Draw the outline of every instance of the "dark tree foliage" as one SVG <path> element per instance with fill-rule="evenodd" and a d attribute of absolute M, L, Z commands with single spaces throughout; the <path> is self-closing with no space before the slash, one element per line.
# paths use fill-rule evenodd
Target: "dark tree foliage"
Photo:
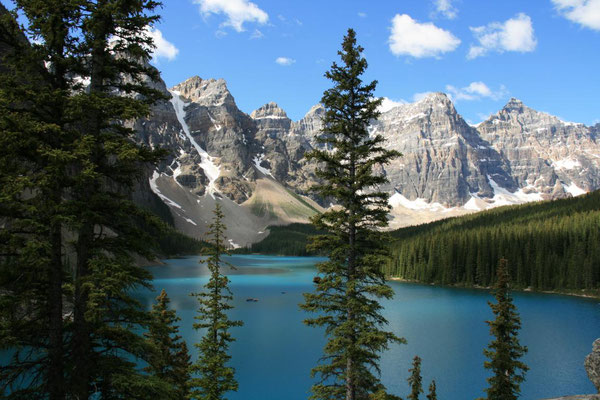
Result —
<path fill-rule="evenodd" d="M 219 204 L 215 208 L 213 221 L 209 226 L 209 243 L 211 247 L 204 252 L 208 257 L 205 262 L 210 272 L 209 282 L 204 286 L 205 291 L 192 294 L 198 299 L 199 307 L 194 326 L 195 330 L 206 330 L 200 342 L 195 345 L 199 352 L 199 359 L 193 364 L 191 372 L 200 376 L 192 379 L 192 399 L 213 400 L 223 400 L 229 391 L 237 391 L 238 384 L 235 378 L 235 370 L 227 365 L 231 357 L 228 352 L 229 344 L 235 340 L 230 333 L 230 328 L 242 326 L 242 321 L 231 321 L 226 313 L 234 307 L 230 304 L 234 297 L 229 288 L 229 278 L 222 272 L 223 267 L 234 268 L 221 258 L 228 253 L 225 244 L 225 227 L 222 221 L 224 215 Z"/>
<path fill-rule="evenodd" d="M 148 86 L 149 80 L 157 77 L 157 71 L 148 65 L 152 43 L 146 31 L 159 18 L 152 13 L 159 3 L 152 1 L 111 0 L 16 0 L 16 7 L 27 19 L 26 32 L 37 44 L 31 45 L 17 35 L 19 29 L 7 19 L 2 24 L 0 48 L 8 49 L 2 68 L 3 78 L 0 83 L 0 161 L 2 168 L 0 222 L 8 228 L 2 230 L 0 300 L 2 307 L 0 342 L 14 354 L 11 364 L 0 372 L 0 387 L 9 398 L 61 399 L 67 397 L 85 399 L 99 395 L 103 398 L 174 398 L 170 384 L 139 370 L 136 360 L 151 354 L 148 343 L 139 332 L 148 322 L 147 314 L 130 294 L 132 288 L 149 285 L 149 274 L 134 263 L 133 253 L 150 257 L 152 240 L 139 226 L 156 226 L 157 220 L 131 203 L 129 194 L 144 165 L 157 161 L 161 154 L 132 142 L 133 131 L 124 127 L 125 121 L 147 115 L 150 104 L 163 95 Z"/>
<path fill-rule="evenodd" d="M 12 355 L 8 365 L 0 365 L 0 394 L 3 398 L 34 399 L 60 399 L 65 397 L 65 329 L 63 316 L 67 311 L 63 306 L 67 279 L 64 248 L 66 244 L 62 235 L 70 217 L 64 198 L 65 190 L 68 186 L 67 172 L 73 159 L 71 143 L 78 134 L 71 126 L 73 101 L 71 97 L 72 83 L 68 76 L 74 65 L 71 55 L 76 49 L 68 31 L 78 20 L 77 1 L 16 2 L 19 9 L 27 15 L 30 8 L 36 8 L 41 15 L 52 10 L 53 17 L 45 21 L 30 22 L 27 33 L 43 40 L 42 44 L 30 45 L 19 25 L 15 21 L 16 14 L 10 14 L 2 7 L 0 14 L 0 75 L 0 238 L 0 350 L 8 350 Z"/>
<path fill-rule="evenodd" d="M 310 326 L 324 326 L 328 339 L 320 364 L 311 373 L 320 379 L 312 388 L 312 399 L 344 399 L 348 400 L 367 399 L 371 395 L 382 390 L 378 376 L 380 353 L 392 343 L 405 341 L 392 333 L 381 329 L 387 322 L 381 314 L 380 298 L 392 298 L 393 292 L 386 282 L 380 267 L 386 262 L 385 235 L 379 230 L 387 225 L 388 195 L 376 189 L 387 182 L 386 178 L 373 172 L 374 167 L 384 165 L 399 154 L 382 148 L 383 138 L 379 135 L 370 136 L 367 128 L 370 121 L 379 115 L 377 108 L 382 100 L 373 98 L 376 81 L 364 85 L 361 78 L 367 67 L 367 62 L 361 55 L 363 48 L 357 45 L 355 32 L 350 29 L 344 39 L 340 54 L 342 65 L 334 63 L 325 76 L 333 82 L 333 87 L 324 92 L 322 102 L 326 110 L 322 135 L 317 139 L 323 147 L 307 154 L 307 158 L 319 162 L 323 167 L 316 171 L 323 183 L 312 189 L 324 198 L 329 198 L 341 207 L 313 217 L 312 221 L 316 228 L 327 233 L 314 237 L 310 246 L 314 251 L 322 251 L 329 256 L 329 260 L 318 265 L 319 279 L 314 292 L 305 294 L 304 310 L 319 315 L 305 321 Z"/>
<path fill-rule="evenodd" d="M 191 361 L 186 342 L 178 335 L 179 329 L 177 323 L 180 319 L 174 310 L 169 309 L 170 300 L 163 288 L 152 308 L 148 331 L 145 336 L 153 346 L 152 352 L 147 361 L 148 365 L 144 370 L 152 375 L 156 376 L 172 385 L 175 389 L 177 399 L 184 400 L 189 398 L 190 392 L 190 373 Z"/>
<path fill-rule="evenodd" d="M 202 250 L 208 245 L 205 242 L 191 237 L 184 234 L 171 227 L 161 227 L 160 229 L 152 230 L 153 238 L 155 238 L 158 243 L 158 251 L 162 258 L 172 258 L 177 256 L 190 255 L 195 255 L 200 254 Z"/>
<path fill-rule="evenodd" d="M 600 190 L 579 197 L 518 206 L 504 207 L 476 214 L 398 230 L 393 233 L 397 240 L 391 244 L 393 258 L 385 267 L 385 274 L 428 283 L 491 286 L 495 282 L 497 261 L 503 255 L 512 261 L 509 266 L 513 286 L 520 288 L 530 287 L 542 290 L 586 291 L 598 294 L 600 287 Z"/>
<path fill-rule="evenodd" d="M 412 400 L 419 400 L 420 393 L 423 393 L 422 381 L 421 370 L 421 358 L 416 355 L 413 359 L 413 364 L 411 369 L 409 369 L 410 375 L 407 380 L 410 386 L 411 392 L 407 399 Z"/>
<path fill-rule="evenodd" d="M 319 254 L 307 248 L 308 241 L 310 236 L 325 233 L 316 230 L 314 226 L 310 224 L 295 223 L 283 226 L 268 226 L 269 235 L 258 243 L 253 243 L 249 248 L 239 249 L 233 253 L 254 253 L 290 256 L 314 256 Z"/>
<path fill-rule="evenodd" d="M 429 387 L 429 391 L 426 397 L 427 397 L 427 400 L 437 400 L 437 392 L 436 394 L 437 389 L 435 380 L 432 380 Z"/>
<path fill-rule="evenodd" d="M 146 29 L 159 18 L 153 13 L 160 3 L 152 1 L 97 0 L 85 2 L 81 8 L 79 51 L 78 56 L 82 61 L 77 75 L 90 82 L 87 88 L 75 94 L 80 118 L 77 128 L 82 134 L 76 144 L 77 159 L 74 166 L 73 199 L 72 211 L 77 216 L 71 227 L 76 231 L 74 273 L 74 301 L 72 355 L 75 371 L 69 385 L 75 397 L 83 399 L 98 391 L 105 397 L 137 398 L 154 394 L 168 398 L 168 387 L 140 372 L 131 357 L 143 358 L 149 353 L 145 348 L 147 341 L 131 328 L 145 326 L 148 318 L 139 303 L 128 294 L 132 288 L 148 285 L 150 274 L 134 264 L 132 252 L 151 257 L 150 239 L 139 227 L 141 221 L 150 222 L 151 217 L 132 203 L 129 194 L 144 165 L 157 162 L 160 154 L 132 141 L 134 131 L 124 126 L 125 121 L 146 116 L 152 103 L 163 95 L 148 85 L 149 79 L 157 79 L 157 71 L 148 65 L 152 43 Z"/>
<path fill-rule="evenodd" d="M 510 281 L 506 259 L 501 259 L 498 264 L 495 291 L 496 304 L 489 303 L 496 318 L 492 321 L 486 321 L 490 327 L 490 332 L 494 339 L 483 352 L 489 360 L 484 363 L 485 368 L 491 370 L 492 376 L 487 379 L 489 386 L 486 390 L 488 400 L 515 400 L 519 397 L 520 385 L 524 380 L 524 376 L 528 368 L 523 362 L 519 361 L 527 351 L 527 347 L 519 345 L 518 332 L 521 326 L 520 318 L 510 295 L 509 285 Z"/>

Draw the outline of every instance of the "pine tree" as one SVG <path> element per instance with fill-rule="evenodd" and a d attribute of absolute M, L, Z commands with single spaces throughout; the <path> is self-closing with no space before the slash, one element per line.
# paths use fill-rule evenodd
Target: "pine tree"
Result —
<path fill-rule="evenodd" d="M 518 360 L 527 352 L 527 347 L 519 345 L 518 332 L 521 326 L 520 318 L 514 305 L 509 290 L 510 281 L 507 260 L 501 259 L 498 266 L 495 288 L 496 305 L 488 302 L 496 318 L 494 321 L 487 321 L 491 335 L 495 338 L 483 352 L 489 360 L 484 363 L 485 368 L 491 370 L 493 375 L 487 379 L 489 386 L 486 390 L 488 400 L 516 400 L 520 392 L 520 385 L 524 380 L 524 376 L 528 368 L 524 363 Z"/>
<path fill-rule="evenodd" d="M 66 245 L 62 234 L 69 216 L 64 195 L 68 185 L 67 172 L 72 160 L 70 144 L 76 133 L 70 125 L 71 94 L 72 82 L 67 75 L 72 72 L 74 44 L 70 39 L 69 30 L 78 17 L 73 1 L 49 1 L 30 4 L 20 1 L 16 2 L 17 10 L 23 13 L 30 22 L 25 32 L 41 41 L 31 46 L 13 16 L 2 7 L 0 11 L 0 74 L 0 219 L 2 223 L 0 238 L 0 349 L 8 349 L 13 356 L 9 364 L 0 366 L 0 394 L 8 398 L 62 399 L 65 395 L 65 334 L 63 301 L 67 279 L 64 249 Z M 52 9 L 54 18 L 34 23 L 30 18 L 34 9 L 40 14 Z"/>
<path fill-rule="evenodd" d="M 432 380 L 429 387 L 429 392 L 427 395 L 427 400 L 437 400 L 437 392 L 436 394 L 437 389 L 435 380 Z"/>
<path fill-rule="evenodd" d="M 148 65 L 152 43 L 146 31 L 159 17 L 152 12 L 161 4 L 154 1 L 98 0 L 85 2 L 81 9 L 79 56 L 83 61 L 78 72 L 80 78 L 89 81 L 87 88 L 74 96 L 78 102 L 79 129 L 82 134 L 75 149 L 77 160 L 74 167 L 73 210 L 77 217 L 71 226 L 78 236 L 75 242 L 73 335 L 72 352 L 76 371 L 69 385 L 75 397 L 85 399 L 90 396 L 94 387 L 99 387 L 103 394 L 135 396 L 134 391 L 153 390 L 157 385 L 137 370 L 136 364 L 129 361 L 131 357 L 143 358 L 148 353 L 144 349 L 145 339 L 134 331 L 133 326 L 143 327 L 148 319 L 140 306 L 128 293 L 132 287 L 148 285 L 150 274 L 134 264 L 132 252 L 149 257 L 151 240 L 139 227 L 150 218 L 130 200 L 130 193 L 144 166 L 158 161 L 160 154 L 134 142 L 134 131 L 124 125 L 125 121 L 146 116 L 152 103 L 163 96 L 148 84 L 157 78 L 157 71 Z M 120 349 L 116 353 L 106 352 L 105 348 Z"/>
<path fill-rule="evenodd" d="M 190 374 L 189 370 L 191 366 L 190 356 L 186 344 L 178 334 L 179 328 L 176 324 L 180 319 L 176 314 L 175 310 L 170 310 L 169 305 L 170 301 L 165 290 L 163 289 L 152 308 L 151 315 L 151 320 L 148 331 L 145 335 L 152 345 L 153 349 L 152 355 L 148 358 L 148 366 L 144 370 L 154 376 L 156 376 L 174 386 L 177 394 L 177 398 L 183 400 L 188 399 L 190 392 L 189 388 Z"/>
<path fill-rule="evenodd" d="M 409 371 L 411 374 L 407 380 L 409 384 L 411 389 L 411 393 L 408 397 L 409 400 L 419 400 L 420 393 L 423 393 L 422 381 L 421 370 L 421 357 L 415 356 L 413 360 L 413 367 Z"/>
<path fill-rule="evenodd" d="M 11 44 L 20 46 L 5 64 L 0 96 L 2 141 L 3 146 L 0 161 L 8 173 L 1 180 L 11 183 L 2 189 L 1 217 L 7 218 L 11 232 L 3 234 L 10 240 L 2 248 L 3 289 L 10 294 L 2 297 L 3 321 L 11 321 L 2 327 L 2 345 L 15 350 L 15 361 L 0 373 L 1 386 L 17 398 L 61 399 L 66 396 L 81 399 L 100 394 L 104 398 L 175 398 L 169 385 L 156 377 L 143 374 L 134 360 L 150 354 L 147 342 L 139 332 L 148 322 L 148 315 L 130 294 L 132 288 L 148 285 L 150 274 L 134 264 L 132 252 L 150 256 L 149 237 L 138 226 L 155 220 L 132 204 L 128 194 L 145 164 L 157 161 L 160 154 L 134 143 L 132 130 L 125 128 L 124 121 L 147 115 L 151 103 L 163 95 L 147 85 L 158 73 L 147 64 L 153 42 L 145 32 L 158 17 L 151 13 L 159 4 L 153 1 L 97 0 L 61 0 L 35 1 L 17 0 L 16 7 L 26 18 L 28 35 L 40 43 L 29 47 L 13 40 Z M 73 305 L 72 318 L 64 318 L 63 304 Z M 11 39 L 3 24 L 0 40 Z M 90 81 L 85 91 L 81 81 Z"/>
<path fill-rule="evenodd" d="M 229 279 L 222 272 L 223 267 L 231 265 L 222 259 L 223 255 L 229 254 L 224 244 L 225 237 L 224 233 L 226 229 L 222 221 L 224 217 L 221 207 L 217 203 L 214 213 L 213 221 L 209 226 L 209 235 L 213 237 L 207 242 L 212 246 L 205 251 L 208 256 L 205 262 L 210 272 L 210 279 L 204 287 L 206 291 L 192 294 L 199 302 L 198 314 L 195 318 L 198 322 L 194 323 L 194 329 L 198 330 L 205 329 L 206 332 L 200 342 L 195 345 L 199 352 L 199 357 L 192 367 L 192 372 L 200 376 L 192 379 L 192 399 L 213 400 L 223 400 L 228 391 L 237 391 L 238 384 L 235 378 L 235 370 L 227 365 L 231 357 L 228 352 L 229 345 L 234 339 L 229 332 L 230 328 L 242 326 L 242 321 L 231 321 L 226 313 L 234 307 L 229 303 L 234 299 L 229 287 Z"/>
<path fill-rule="evenodd" d="M 313 376 L 319 375 L 319 382 L 312 387 L 312 399 L 341 399 L 352 400 L 365 399 L 381 389 L 378 374 L 380 353 L 391 343 L 405 341 L 382 329 L 387 322 L 381 314 L 380 298 L 391 298 L 394 292 L 386 283 L 381 267 L 387 258 L 385 234 L 378 230 L 387 226 L 388 195 L 376 189 L 387 181 L 385 177 L 373 172 L 374 167 L 384 165 L 400 153 L 385 150 L 382 146 L 383 138 L 379 135 L 369 136 L 368 123 L 379 116 L 377 109 L 382 100 L 373 98 L 376 81 L 364 85 L 361 78 L 367 67 L 367 62 L 361 55 L 363 48 L 357 45 L 355 31 L 349 29 L 339 54 L 344 65 L 333 64 L 325 76 L 335 84 L 332 88 L 324 92 L 322 103 L 326 109 L 322 134 L 317 141 L 323 146 L 306 155 L 322 165 L 316 172 L 323 183 L 312 189 L 324 198 L 330 199 L 341 207 L 316 216 L 311 220 L 316 228 L 327 233 L 313 238 L 311 249 L 328 253 L 329 261 L 318 264 L 319 277 L 314 293 L 306 293 L 303 310 L 321 314 L 304 322 L 310 326 L 324 326 L 329 338 L 320 364 L 312 370 Z"/>

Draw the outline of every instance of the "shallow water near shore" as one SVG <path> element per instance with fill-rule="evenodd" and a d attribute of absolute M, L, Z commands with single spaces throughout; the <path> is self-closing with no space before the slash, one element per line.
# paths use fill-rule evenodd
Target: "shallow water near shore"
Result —
<path fill-rule="evenodd" d="M 304 326 L 302 321 L 309 316 L 297 306 L 303 301 L 302 293 L 313 290 L 312 279 L 316 272 L 314 265 L 320 258 L 237 255 L 225 258 L 238 269 L 228 272 L 234 297 L 234 307 L 230 318 L 244 320 L 244 327 L 231 329 L 237 340 L 231 347 L 232 362 L 239 384 L 239 391 L 226 396 L 231 400 L 299 400 L 308 398 L 311 384 L 310 369 L 318 362 L 325 339 L 322 330 Z M 395 293 L 394 298 L 384 302 L 384 314 L 389 322 L 389 330 L 407 339 L 407 345 L 394 345 L 381 356 L 382 381 L 391 393 L 404 397 L 409 393 L 407 378 L 412 359 L 416 354 L 422 358 L 423 385 L 426 392 L 431 379 L 437 380 L 438 398 L 446 400 L 473 399 L 483 395 L 487 374 L 483 367 L 484 357 L 482 352 L 490 339 L 488 326 L 485 321 L 494 318 L 486 301 L 494 299 L 487 291 L 438 287 L 390 281 Z M 584 357 L 590 352 L 593 341 L 600 336 L 600 304 L 598 300 L 546 294 L 526 293 L 513 293 L 522 321 L 520 341 L 530 349 L 523 361 L 531 368 L 522 387 L 522 399 L 539 399 L 594 392 L 594 387 L 588 379 L 583 364 Z M 167 265 L 148 268 L 153 273 L 155 292 L 141 291 L 136 294 L 148 309 L 160 290 L 165 288 L 180 318 L 180 329 L 195 358 L 196 354 L 192 344 L 199 342 L 201 333 L 191 329 L 196 310 L 196 301 L 188 294 L 201 290 L 208 278 L 206 268 L 198 264 L 199 256 L 164 261 Z M 256 298 L 258 302 L 247 302 L 248 298 Z"/>

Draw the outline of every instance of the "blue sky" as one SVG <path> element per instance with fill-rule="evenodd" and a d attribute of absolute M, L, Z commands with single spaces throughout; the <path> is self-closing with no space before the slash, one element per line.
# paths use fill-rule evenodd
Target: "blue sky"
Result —
<path fill-rule="evenodd" d="M 565 120 L 593 124 L 600 122 L 600 0 L 345 0 L 163 0 L 162 19 L 154 32 L 159 44 L 154 60 L 169 87 L 195 75 L 205 78 L 224 78 L 239 107 L 248 113 L 270 101 L 275 101 L 296 121 L 321 99 L 322 92 L 331 84 L 322 76 L 337 56 L 343 36 L 349 27 L 354 28 L 369 64 L 367 78 L 379 80 L 376 95 L 399 101 L 413 101 L 425 92 L 442 91 L 451 95 L 459 112 L 471 123 L 477 123 L 498 110 L 512 97 L 519 98 L 533 108 L 556 115 Z"/>

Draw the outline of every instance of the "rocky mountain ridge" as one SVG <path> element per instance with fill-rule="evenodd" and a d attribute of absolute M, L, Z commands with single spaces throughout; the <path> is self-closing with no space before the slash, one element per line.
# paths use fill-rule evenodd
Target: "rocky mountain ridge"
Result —
<path fill-rule="evenodd" d="M 370 127 L 370 132 L 383 134 L 386 147 L 400 151 L 404 156 L 381 168 L 391 182 L 384 189 L 391 194 L 392 226 L 397 227 L 485 209 L 501 205 L 576 195 L 600 188 L 600 126 L 591 127 L 562 121 L 558 118 L 529 108 L 517 99 L 511 99 L 502 110 L 477 126 L 471 126 L 459 115 L 450 99 L 444 93 L 432 93 L 419 102 L 397 106 L 383 113 Z M 138 138 L 149 145 L 166 147 L 172 154 L 150 177 L 151 188 L 172 209 L 178 229 L 195 236 L 201 236 L 213 202 L 220 200 L 232 214 L 232 243 L 241 245 L 260 239 L 264 234 L 266 225 L 303 221 L 328 205 L 321 199 L 310 198 L 308 189 L 315 181 L 315 164 L 304 160 L 304 154 L 318 145 L 316 139 L 322 126 L 323 107 L 317 104 L 300 121 L 292 121 L 276 103 L 268 103 L 248 115 L 239 109 L 224 80 L 204 79 L 193 77 L 169 89 L 159 85 L 172 99 L 155 105 L 151 118 L 136 122 Z"/>

